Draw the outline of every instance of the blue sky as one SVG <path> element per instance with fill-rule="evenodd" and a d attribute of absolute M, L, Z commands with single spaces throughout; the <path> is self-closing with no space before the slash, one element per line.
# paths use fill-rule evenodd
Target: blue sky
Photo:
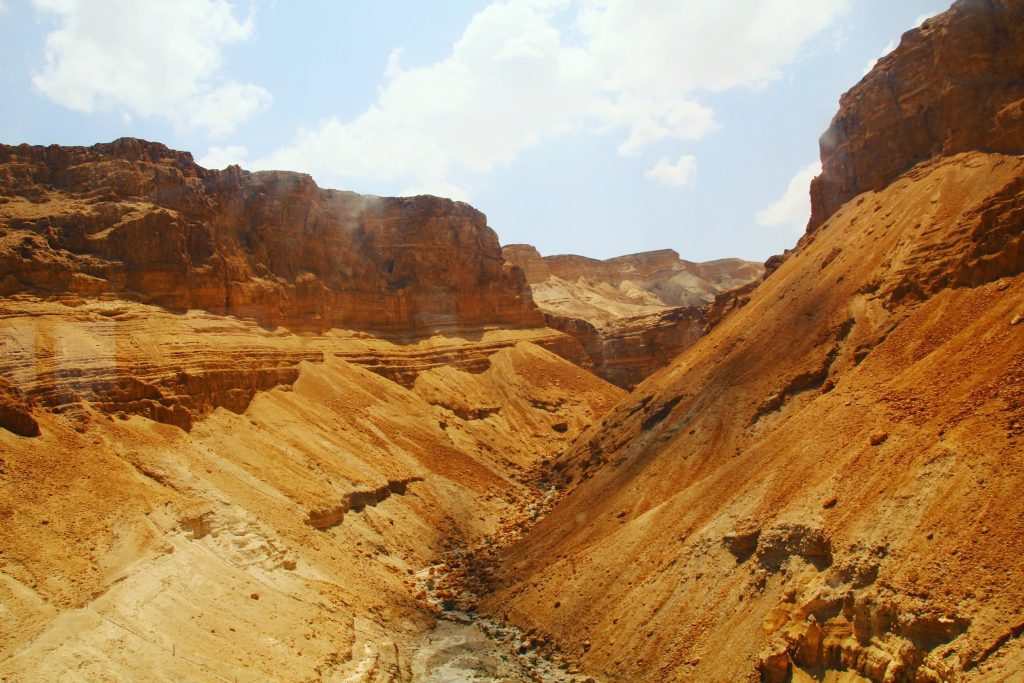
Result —
<path fill-rule="evenodd" d="M 856 83 L 875 59 L 896 46 L 902 33 L 949 5 L 942 0 L 521 0 L 418 2 L 333 0 L 230 2 L 221 0 L 0 0 L 0 87 L 6 98 L 0 114 L 0 143 L 86 145 L 131 135 L 191 151 L 199 162 L 211 167 L 282 168 L 311 173 L 320 185 L 380 195 L 434 193 L 468 201 L 486 214 L 503 243 L 531 242 L 544 254 L 577 253 L 600 258 L 670 247 L 692 261 L 735 256 L 759 261 L 796 243 L 808 211 L 807 183 L 816 170 L 817 140 L 836 110 L 840 94 Z"/>

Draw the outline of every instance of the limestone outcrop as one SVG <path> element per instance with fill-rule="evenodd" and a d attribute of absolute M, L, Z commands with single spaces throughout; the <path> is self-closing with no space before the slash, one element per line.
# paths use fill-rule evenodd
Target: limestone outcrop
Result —
<path fill-rule="evenodd" d="M 822 172 L 811 184 L 812 212 L 808 228 L 816 229 L 848 200 L 865 191 L 880 190 L 915 165 L 932 157 L 974 150 L 1012 154 L 1024 154 L 1024 84 L 1019 77 L 1024 71 L 1024 4 L 1017 0 L 959 0 L 946 12 L 905 33 L 898 47 L 880 60 L 862 80 L 841 97 L 839 110 L 820 140 Z"/>
<path fill-rule="evenodd" d="M 216 172 L 198 167 L 189 154 L 133 138 L 87 147 L 0 147 L 0 294 L 30 293 L 59 296 L 67 293 L 135 300 L 177 311 L 200 309 L 218 314 L 253 318 L 265 325 L 320 331 L 339 326 L 413 335 L 487 324 L 505 327 L 542 325 L 521 272 L 503 263 L 497 236 L 486 224 L 486 216 L 465 204 L 435 197 L 381 198 L 319 188 L 308 175 L 283 172 L 247 172 L 235 167 Z"/>

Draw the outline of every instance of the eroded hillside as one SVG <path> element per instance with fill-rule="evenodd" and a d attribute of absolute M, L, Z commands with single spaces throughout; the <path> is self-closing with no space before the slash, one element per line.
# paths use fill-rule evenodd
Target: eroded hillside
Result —
<path fill-rule="evenodd" d="M 562 482 L 580 486 L 522 542 L 501 558 L 492 608 L 547 633 L 611 680 L 701 680 L 784 679 L 794 671 L 849 670 L 872 680 L 925 680 L 1009 674 L 1024 665 L 1024 650 L 1018 640 L 1024 563 L 1015 551 L 1024 514 L 1018 490 L 1024 444 L 1024 276 L 1018 244 L 1024 195 L 1024 161 L 1016 157 L 972 153 L 925 162 L 884 191 L 856 198 L 825 224 L 735 312 L 582 437 L 559 464 Z"/>
<path fill-rule="evenodd" d="M 1024 478 L 1024 158 L 999 152 L 1002 139 L 983 132 L 1002 125 L 1005 131 L 1010 111 L 1000 103 L 1020 97 L 1017 74 L 953 47 L 989 43 L 979 37 L 998 31 L 998 53 L 982 52 L 1004 65 L 1023 55 L 1019 2 L 958 2 L 951 11 L 910 32 L 899 47 L 843 99 L 843 107 L 823 140 L 824 178 L 817 182 L 811 229 L 748 298 L 670 365 L 643 383 L 555 464 L 556 481 L 577 486 L 539 525 L 497 558 L 488 607 L 537 630 L 610 680 L 1016 680 L 1024 669 L 1024 560 L 1018 551 L 1024 508 L 1018 491 Z M 904 127 L 922 128 L 908 97 L 890 99 L 892 74 L 911 69 L 914 94 L 930 119 L 959 121 L 972 129 L 950 128 L 949 144 L 894 146 L 892 117 L 905 116 Z M 860 178 L 853 163 L 869 166 L 888 155 L 884 166 L 897 171 L 839 196 L 831 207 L 820 196 L 837 173 Z M 1009 135 L 1005 152 L 1017 153 L 1020 136 Z M 845 164 L 835 150 L 858 150 Z M 972 101 L 984 85 L 984 104 Z"/>
<path fill-rule="evenodd" d="M 620 398 L 622 392 L 513 332 L 487 331 L 480 342 L 438 337 L 418 343 L 477 360 L 466 370 L 446 363 L 410 374 L 407 346 L 341 331 L 308 338 L 198 311 L 179 316 L 142 304 L 119 301 L 50 301 L 20 296 L 4 300 L 0 322 L 5 378 L 30 398 L 60 395 L 56 405 L 36 405 L 30 414 L 39 436 L 21 436 L 0 428 L 0 600 L 6 616 L 0 647 L 0 674 L 11 680 L 41 680 L 67 675 L 84 679 L 410 680 L 418 640 L 432 625 L 434 615 L 418 599 L 413 574 L 451 549 L 477 541 L 538 492 L 528 482 L 528 473 Z M 185 415 L 188 430 L 141 417 L 164 405 Z M 409 388 L 376 373 L 393 358 L 411 383 Z M 160 397 L 166 379 L 187 397 Z"/>
<path fill-rule="evenodd" d="M 471 207 L 432 198 L 389 200 L 318 190 L 304 175 L 206 171 L 160 144 L 124 140 L 90 148 L 3 148 L 0 248 L 5 296 L 0 301 L 0 601 L 0 676 L 6 680 L 412 680 L 439 662 L 459 675 L 465 654 L 444 650 L 450 638 L 433 636 L 437 609 L 422 599 L 419 572 L 451 552 L 480 541 L 539 497 L 534 471 L 621 398 L 624 393 L 548 349 L 585 364 L 586 358 L 576 339 L 541 325 L 519 271 L 503 265 L 494 233 Z M 527 681 L 529 670 L 493 654 L 465 664 L 479 674 Z"/>

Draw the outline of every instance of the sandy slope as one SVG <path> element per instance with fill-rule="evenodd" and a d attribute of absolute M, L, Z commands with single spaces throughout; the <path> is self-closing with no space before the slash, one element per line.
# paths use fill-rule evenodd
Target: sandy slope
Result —
<path fill-rule="evenodd" d="M 426 369 L 411 389 L 343 359 L 346 354 L 385 362 L 389 347 L 399 356 L 411 347 L 346 333 L 301 337 L 199 312 L 176 316 L 138 303 L 81 301 L 72 306 L 23 298 L 7 301 L 0 327 L 6 350 L 47 360 L 20 383 L 31 395 L 37 385 L 67 397 L 58 407 L 34 410 L 42 435 L 30 439 L 0 429 L 0 615 L 0 678 L 7 680 L 410 680 L 413 649 L 433 620 L 416 599 L 412 573 L 449 548 L 491 532 L 512 501 L 532 494 L 517 478 L 620 399 L 622 392 L 523 338 L 523 332 L 481 331 L 474 339 L 438 338 L 410 345 L 476 351 L 487 367 Z M 158 387 L 164 374 L 186 373 L 204 380 L 207 395 L 215 395 L 232 376 L 212 369 L 245 365 L 248 356 L 271 353 L 296 362 L 294 373 L 231 408 L 215 407 L 193 422 L 189 431 L 117 410 L 119 377 L 128 368 Z M 56 327 L 77 337 L 101 324 L 89 387 L 63 358 Z M 445 404 L 431 387 L 457 387 L 458 406 Z"/>
<path fill-rule="evenodd" d="M 858 673 L 874 680 L 1011 680 L 1024 666 L 1024 558 L 1019 551 L 1024 508 L 1019 489 L 1024 476 L 1024 331 L 1024 283 L 1020 228 L 1024 207 L 1024 159 L 971 153 L 921 163 L 883 191 L 858 196 L 800 244 L 796 252 L 752 294 L 751 300 L 665 369 L 652 377 L 574 445 L 562 463 L 563 479 L 584 482 L 497 564 L 500 589 L 488 604 L 521 625 L 535 627 L 611 680 L 783 680 L 789 671 Z"/>

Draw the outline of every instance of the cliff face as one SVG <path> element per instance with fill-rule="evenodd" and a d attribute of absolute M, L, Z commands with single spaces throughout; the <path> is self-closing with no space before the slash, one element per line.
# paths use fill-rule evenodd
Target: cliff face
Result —
<path fill-rule="evenodd" d="M 959 0 L 946 12 L 905 33 L 898 48 L 878 61 L 873 70 L 841 98 L 839 111 L 820 141 L 823 173 L 811 183 L 812 213 L 808 227 L 815 230 L 848 200 L 866 190 L 879 190 L 916 164 L 934 156 L 973 150 L 1024 154 L 1024 84 L 1019 77 L 1024 71 L 1024 4 L 1016 0 Z"/>
<path fill-rule="evenodd" d="M 381 198 L 318 188 L 309 176 L 282 172 L 247 173 L 235 167 L 213 172 L 194 165 L 190 155 L 155 143 L 124 139 L 87 148 L 0 146 L 0 221 L 5 228 L 0 243 L 0 293 L 79 294 L 114 296 L 179 310 L 198 308 L 219 314 L 253 318 L 265 325 L 320 330 L 336 326 L 418 334 L 440 329 L 489 324 L 514 326 L 542 324 L 521 273 L 503 263 L 498 240 L 481 213 L 467 205 L 433 197 Z"/>
<path fill-rule="evenodd" d="M 752 282 L 764 273 L 763 265 L 736 259 L 724 259 L 702 263 L 683 261 L 673 249 L 646 252 L 602 260 L 573 255 L 542 257 L 532 245 L 508 245 L 503 248 L 504 259 L 524 270 L 535 301 L 544 314 L 548 325 L 577 338 L 587 352 L 598 375 L 623 388 L 631 388 L 668 363 L 706 332 L 710 319 L 705 316 L 722 292 Z"/>
<path fill-rule="evenodd" d="M 1024 423 L 1024 158 L 989 152 L 956 152 L 962 144 L 1013 144 L 1013 137 L 992 136 L 994 123 L 1009 125 L 1007 104 L 1020 100 L 1021 76 L 1024 45 L 1011 38 L 1021 29 L 1020 3 L 963 2 L 904 39 L 904 45 L 844 98 L 816 192 L 816 226 L 738 308 L 723 300 L 717 325 L 581 437 L 554 467 L 553 481 L 577 486 L 547 517 L 499 557 L 487 606 L 582 658 L 585 668 L 607 680 L 787 680 L 962 681 L 1016 680 L 1024 668 L 1024 557 L 1013 551 L 1021 531 Z"/>

